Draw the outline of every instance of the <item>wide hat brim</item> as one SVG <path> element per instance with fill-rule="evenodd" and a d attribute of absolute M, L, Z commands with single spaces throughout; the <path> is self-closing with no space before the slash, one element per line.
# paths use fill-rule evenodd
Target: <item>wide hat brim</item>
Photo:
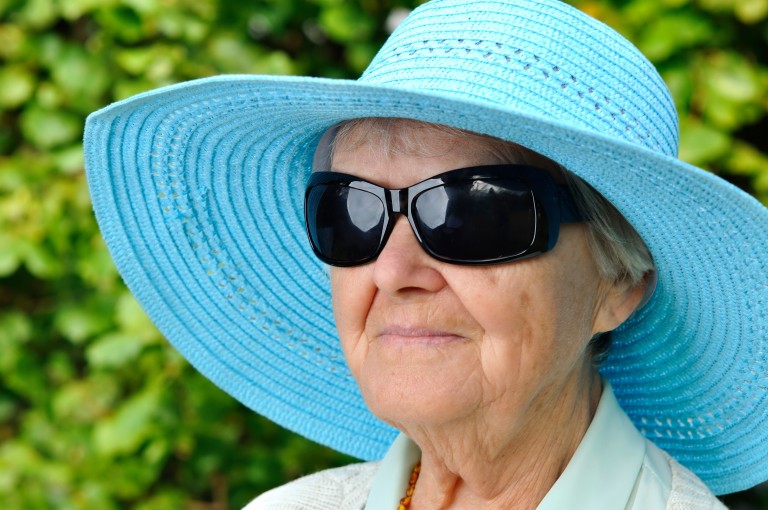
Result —
<path fill-rule="evenodd" d="M 355 81 L 289 77 L 223 76 L 163 88 L 117 103 L 89 117 L 85 137 L 86 171 L 98 223 L 121 276 L 162 333 L 203 374 L 251 409 L 312 440 L 362 459 L 380 459 L 398 432 L 369 413 L 341 353 L 332 315 L 327 271 L 311 252 L 303 224 L 303 195 L 317 141 L 327 128 L 342 120 L 369 116 L 402 117 L 443 124 L 514 141 L 561 163 L 606 196 L 642 235 L 656 262 L 658 278 L 653 297 L 614 333 L 611 355 L 602 369 L 624 410 L 643 434 L 702 478 L 716 494 L 748 488 L 768 478 L 768 343 L 766 337 L 768 214 L 760 203 L 716 176 L 645 147 L 569 123 L 472 98 Z"/>

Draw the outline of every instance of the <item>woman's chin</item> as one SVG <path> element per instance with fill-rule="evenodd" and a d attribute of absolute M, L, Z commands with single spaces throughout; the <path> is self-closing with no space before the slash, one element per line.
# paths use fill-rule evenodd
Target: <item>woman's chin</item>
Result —
<path fill-rule="evenodd" d="M 449 357 L 422 352 L 423 348 L 409 346 L 402 351 L 413 351 L 414 356 L 399 363 L 373 364 L 366 367 L 365 376 L 359 383 L 368 406 L 377 417 L 396 426 L 406 422 L 420 425 L 439 424 L 465 417 L 478 407 L 482 393 L 480 385 L 476 384 L 468 363 L 462 364 Z"/>
<path fill-rule="evenodd" d="M 455 423 L 471 415 L 472 405 L 464 405 L 451 399 L 444 399 L 438 396 L 431 399 L 417 399 L 410 401 L 402 401 L 383 399 L 366 399 L 367 404 L 375 416 L 396 428 L 407 433 L 410 429 L 417 428 L 428 430 L 430 429 L 437 430 L 451 423 Z"/>

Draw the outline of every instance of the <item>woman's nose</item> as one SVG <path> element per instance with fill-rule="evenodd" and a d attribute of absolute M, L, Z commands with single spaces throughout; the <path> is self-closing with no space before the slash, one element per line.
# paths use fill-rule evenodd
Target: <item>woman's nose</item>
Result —
<path fill-rule="evenodd" d="M 446 282 L 440 270 L 441 263 L 427 254 L 419 244 L 413 231 L 406 218 L 401 216 L 397 221 L 383 249 L 374 263 L 374 281 L 378 288 L 383 291 L 395 296 L 403 296 L 410 293 L 416 293 L 437 292 L 445 286 Z"/>

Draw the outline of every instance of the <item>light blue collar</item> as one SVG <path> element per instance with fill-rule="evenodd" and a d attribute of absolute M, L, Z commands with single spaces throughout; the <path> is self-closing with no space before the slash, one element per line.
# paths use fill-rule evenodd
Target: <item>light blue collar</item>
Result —
<path fill-rule="evenodd" d="M 420 460 L 421 454 L 419 447 L 404 434 L 400 434 L 393 443 L 382 461 L 379 469 L 373 480 L 366 505 L 364 510 L 391 510 L 397 508 L 408 487 L 411 473 L 415 464 Z"/>
<path fill-rule="evenodd" d="M 605 382 L 603 386 L 603 393 L 594 417 L 582 441 L 564 471 L 539 505 L 536 510 L 561 510 L 566 507 L 570 510 L 623 509 L 627 507 L 642 467 L 646 452 L 646 442 L 620 407 L 609 384 Z"/>
<path fill-rule="evenodd" d="M 564 471 L 539 505 L 536 510 L 563 510 L 624 509 L 631 497 L 642 466 L 646 452 L 646 442 L 617 403 L 610 385 L 606 381 L 595 416 L 579 446 Z M 397 507 L 407 488 L 412 468 L 421 456 L 417 445 L 401 433 L 392 445 L 384 458 L 372 484 L 365 510 L 391 510 Z"/>

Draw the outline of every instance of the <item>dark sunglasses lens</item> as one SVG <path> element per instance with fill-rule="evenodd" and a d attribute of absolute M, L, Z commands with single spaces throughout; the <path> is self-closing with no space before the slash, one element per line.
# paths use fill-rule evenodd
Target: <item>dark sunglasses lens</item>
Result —
<path fill-rule="evenodd" d="M 418 195 L 415 201 L 413 216 L 423 242 L 437 257 L 462 262 L 491 262 L 522 254 L 531 246 L 536 232 L 536 214 L 531 190 L 525 183 L 504 179 L 487 179 L 448 184 L 432 188 Z"/>
<path fill-rule="evenodd" d="M 381 241 L 385 219 L 385 206 L 377 196 L 368 192 L 348 187 L 331 184 L 323 184 L 311 188 L 307 196 L 306 209 L 307 226 L 309 234 L 316 251 L 328 264 L 351 265 L 366 262 L 376 255 Z"/>

